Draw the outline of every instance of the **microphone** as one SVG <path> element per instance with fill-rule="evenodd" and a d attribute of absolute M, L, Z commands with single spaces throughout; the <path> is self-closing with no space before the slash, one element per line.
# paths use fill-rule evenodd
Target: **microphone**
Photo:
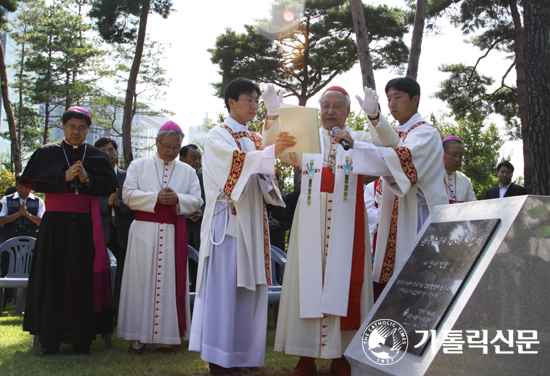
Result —
<path fill-rule="evenodd" d="M 340 142 L 341 145 L 346 151 L 349 150 L 350 146 L 348 142 L 343 139 L 341 139 Z M 332 134 L 333 135 L 337 133 L 340 129 L 340 128 L 336 126 L 334 127 L 333 127 L 331 132 Z"/>

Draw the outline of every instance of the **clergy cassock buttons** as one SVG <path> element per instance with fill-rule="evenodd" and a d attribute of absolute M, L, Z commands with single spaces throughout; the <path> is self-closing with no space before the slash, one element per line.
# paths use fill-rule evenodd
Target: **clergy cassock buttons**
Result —
<path fill-rule="evenodd" d="M 159 259 L 159 261 L 162 261 L 162 259 Z"/>
<path fill-rule="evenodd" d="M 159 303 L 159 301 L 156 301 L 156 303 Z"/>
<path fill-rule="evenodd" d="M 155 334 L 158 334 L 158 332 L 155 332 Z"/>
<path fill-rule="evenodd" d="M 323 328 L 326 328 L 327 326 L 328 325 L 323 325 Z"/>

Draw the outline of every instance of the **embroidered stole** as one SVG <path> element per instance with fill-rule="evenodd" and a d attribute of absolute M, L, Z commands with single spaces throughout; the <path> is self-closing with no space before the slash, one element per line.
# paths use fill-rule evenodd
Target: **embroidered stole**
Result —
<path fill-rule="evenodd" d="M 261 137 L 257 133 L 246 131 L 234 132 L 231 128 L 224 124 L 221 124 L 220 127 L 226 130 L 233 138 L 236 143 L 239 150 L 234 152 L 233 158 L 242 158 L 241 167 L 234 170 L 235 163 L 233 163 L 229 177 L 224 189 L 224 192 L 229 198 L 232 190 L 230 186 L 234 186 L 240 174 L 246 153 L 242 151 L 241 145 L 239 139 L 244 138 L 248 138 L 254 142 L 256 150 L 263 150 L 262 141 Z M 270 250 L 269 231 L 268 220 L 265 202 L 263 204 L 263 234 L 264 256 L 265 272 L 267 285 L 271 286 L 272 282 Z M 232 215 L 236 215 L 236 210 L 234 205 Z M 235 181 L 235 175 L 238 174 Z"/>
<path fill-rule="evenodd" d="M 379 282 L 383 284 L 387 284 L 393 274 L 395 264 L 397 235 L 397 230 L 399 201 L 399 197 L 395 194 L 390 222 L 390 228 L 385 251 L 382 268 L 380 274 Z M 410 180 L 412 187 L 417 181 L 417 173 L 412 160 L 412 156 L 409 148 L 397 146 L 393 148 L 400 159 L 403 170 Z M 424 120 L 412 126 L 409 130 L 402 132 L 397 132 L 402 142 L 404 142 L 406 138 L 411 131 L 424 124 L 427 124 Z"/>
<path fill-rule="evenodd" d="M 299 252 L 300 318 L 321 318 L 326 314 L 341 316 L 347 316 L 350 290 L 350 279 L 341 276 L 351 276 L 354 239 L 352 235 L 355 228 L 355 219 L 357 190 L 358 175 L 352 173 L 352 150 L 346 151 L 339 145 L 336 157 L 336 167 L 332 211 L 326 213 L 326 219 L 330 221 L 330 236 L 327 249 L 323 249 L 324 239 L 321 239 L 321 226 L 327 225 L 321 222 L 322 216 L 320 212 L 321 204 L 321 184 L 325 144 L 321 142 L 321 154 L 302 154 L 302 177 L 300 205 L 298 242 Z M 325 272 L 323 277 L 322 253 L 318 251 L 328 252 Z M 361 213 L 365 213 L 363 204 Z M 360 196 L 363 191 L 361 184 Z M 324 139 L 320 128 L 321 138 Z"/>

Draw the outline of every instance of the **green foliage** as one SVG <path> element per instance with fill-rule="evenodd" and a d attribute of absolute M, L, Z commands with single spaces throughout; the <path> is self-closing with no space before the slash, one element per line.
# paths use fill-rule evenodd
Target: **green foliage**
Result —
<path fill-rule="evenodd" d="M 34 81 L 32 87 L 19 90 L 30 90 L 29 96 L 33 104 L 46 103 L 46 119 L 57 106 L 66 109 L 72 105 L 83 103 L 93 90 L 93 86 L 98 79 L 111 74 L 102 61 L 106 52 L 100 48 L 99 41 L 89 38 L 88 33 L 91 29 L 91 25 L 85 22 L 83 17 L 79 12 L 81 3 L 73 0 L 56 0 L 48 6 L 43 2 L 38 2 L 32 10 L 38 12 L 34 16 L 34 24 L 19 36 L 19 43 L 28 43 L 34 54 L 26 59 L 24 63 L 25 70 L 34 73 Z M 20 82 L 26 84 L 25 76 L 20 75 Z"/>
<path fill-rule="evenodd" d="M 353 111 L 351 111 L 346 121 L 346 126 L 347 126 L 354 131 L 369 131 L 367 123 L 367 116 L 363 111 L 359 111 L 357 114 Z"/>
<path fill-rule="evenodd" d="M 213 84 L 219 97 L 223 97 L 224 89 L 231 80 L 240 76 L 246 77 L 261 83 L 273 83 L 282 88 L 288 93 L 297 97 L 300 105 L 304 105 L 336 76 L 351 69 L 358 59 L 357 48 L 354 38 L 353 21 L 349 4 L 342 0 L 313 0 L 306 1 L 304 10 L 297 19 L 299 25 L 293 33 L 273 39 L 262 36 L 254 26 L 245 25 L 246 33 L 238 34 L 229 29 L 217 38 L 216 47 L 208 50 L 211 54 L 211 62 L 219 65 L 222 81 Z M 402 39 L 407 27 L 403 24 L 403 11 L 385 6 L 365 6 L 365 16 L 368 26 L 369 38 L 374 67 L 380 69 L 389 67 L 400 68 L 408 60 L 408 49 Z M 277 15 L 284 0 L 274 1 L 272 13 Z"/>
<path fill-rule="evenodd" d="M 27 159 L 36 149 L 42 145 L 41 139 L 42 133 L 41 124 L 42 120 L 37 110 L 34 108 L 24 105 L 21 110 L 21 151 L 22 159 Z M 13 110 L 16 117 L 19 115 L 19 104 L 13 104 Z M 5 139 L 9 140 L 10 136 L 9 132 L 4 132 L 0 135 Z"/>
<path fill-rule="evenodd" d="M 442 72 L 450 73 L 449 77 L 441 85 L 441 90 L 436 93 L 436 97 L 447 102 L 458 120 L 468 119 L 475 122 L 482 122 L 489 114 L 497 114 L 502 116 L 505 122 L 508 135 L 511 139 L 521 138 L 521 126 L 519 117 L 518 90 L 514 85 L 510 85 L 505 82 L 508 75 L 516 65 L 515 37 L 516 33 L 513 19 L 511 15 L 511 8 L 518 6 L 519 1 L 498 0 L 494 1 L 484 0 L 433 0 L 428 2 L 427 17 L 433 20 L 446 15 L 456 27 L 460 27 L 465 35 L 472 35 L 468 42 L 480 49 L 483 53 L 472 67 L 461 64 L 444 65 L 439 68 Z M 507 59 L 512 60 L 508 69 L 500 79 L 500 85 L 495 85 L 495 81 L 492 77 L 484 76 L 477 71 L 477 67 L 481 60 L 488 56 L 493 51 L 499 51 L 507 54 Z"/>
<path fill-rule="evenodd" d="M 475 122 L 483 122 L 488 115 L 494 113 L 501 115 L 504 119 L 511 138 L 520 138 L 520 127 L 517 115 L 518 115 L 517 89 L 514 87 L 502 86 L 495 90 L 491 91 L 487 90 L 494 84 L 494 80 L 490 77 L 479 74 L 475 68 L 467 66 L 463 64 L 454 64 L 450 65 L 444 65 L 439 68 L 443 72 L 450 73 L 450 77 L 441 83 L 441 90 L 435 93 L 436 97 L 448 103 L 454 115 L 457 120 L 469 120 Z"/>
<path fill-rule="evenodd" d="M 125 44 L 135 40 L 140 17 L 142 9 L 145 3 L 149 2 L 151 11 L 160 15 L 166 19 L 173 9 L 173 2 L 170 0 L 91 0 L 92 7 L 88 15 L 95 19 L 95 24 L 98 31 L 104 40 L 108 43 Z"/>
<path fill-rule="evenodd" d="M 0 0 L 0 29 L 3 30 L 5 29 L 7 22 L 6 16 L 6 12 L 15 12 L 17 9 L 18 5 L 16 0 Z"/>
<path fill-rule="evenodd" d="M 3 197 L 5 191 L 10 187 L 15 185 L 15 174 L 12 172 L 8 170 L 3 166 L 0 166 L 0 193 Z"/>
<path fill-rule="evenodd" d="M 150 106 L 151 102 L 161 100 L 166 93 L 164 88 L 168 86 L 173 79 L 166 77 L 167 70 L 159 64 L 165 57 L 165 52 L 166 44 L 156 41 L 150 41 L 146 38 L 136 83 L 136 91 L 134 95 L 134 102 L 132 112 L 133 115 L 140 114 L 151 116 L 156 116 L 164 114 L 170 115 L 174 113 L 167 110 L 153 111 Z M 130 72 L 136 49 L 136 41 L 123 45 L 118 45 L 114 47 L 113 55 L 116 88 L 121 98 L 126 90 Z"/>
<path fill-rule="evenodd" d="M 501 148 L 504 142 L 499 135 L 498 129 L 496 125 L 492 124 L 485 126 L 480 122 L 472 122 L 465 120 L 459 120 L 456 124 L 448 123 L 444 118 L 438 119 L 432 115 L 431 120 L 432 124 L 439 129 L 442 139 L 450 135 L 454 135 L 460 138 L 464 145 L 465 153 L 461 171 L 471 179 L 474 191 L 478 199 L 483 199 L 486 190 L 499 183 L 494 174 Z"/>

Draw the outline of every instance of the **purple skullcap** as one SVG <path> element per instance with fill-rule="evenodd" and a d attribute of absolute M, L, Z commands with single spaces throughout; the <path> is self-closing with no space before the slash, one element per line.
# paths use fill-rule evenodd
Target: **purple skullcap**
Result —
<path fill-rule="evenodd" d="M 171 130 L 175 130 L 183 133 L 181 127 L 174 122 L 172 121 L 168 121 L 160 127 L 159 131 Z"/>
<path fill-rule="evenodd" d="M 325 93 L 329 91 L 337 91 L 342 93 L 348 97 L 349 97 L 349 95 L 345 89 L 339 86 L 332 86 L 328 88 L 327 88 L 324 93 Z"/>
<path fill-rule="evenodd" d="M 85 108 L 77 106 L 72 106 L 74 107 L 70 107 L 67 111 L 74 111 L 82 113 L 91 118 L 90 113 Z"/>
<path fill-rule="evenodd" d="M 462 142 L 457 136 L 452 135 L 450 136 L 446 136 L 448 137 L 444 138 L 442 142 L 450 141 L 452 140 Z"/>

